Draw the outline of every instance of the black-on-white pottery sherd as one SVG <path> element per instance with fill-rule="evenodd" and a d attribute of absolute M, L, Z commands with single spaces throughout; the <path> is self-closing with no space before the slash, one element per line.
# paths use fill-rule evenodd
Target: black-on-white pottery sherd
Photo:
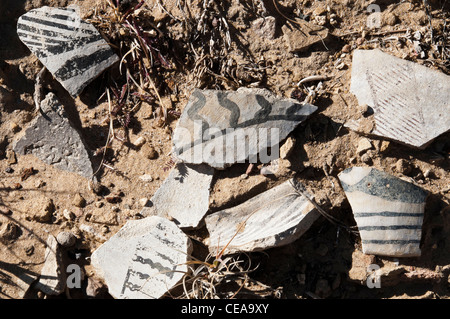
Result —
<path fill-rule="evenodd" d="M 86 86 L 106 69 L 119 60 L 117 56 L 93 25 L 81 19 L 78 13 L 78 7 L 72 6 L 65 8 L 44 7 L 31 10 L 20 17 L 17 24 L 17 33 L 20 39 L 73 97 L 78 96 Z"/>
<path fill-rule="evenodd" d="M 355 219 L 361 236 L 363 253 L 369 254 L 402 257 L 420 256 L 421 252 L 420 245 L 427 192 L 415 185 L 379 170 L 368 167 L 354 167 L 345 170 L 338 175 L 340 181 L 352 208 Z"/>

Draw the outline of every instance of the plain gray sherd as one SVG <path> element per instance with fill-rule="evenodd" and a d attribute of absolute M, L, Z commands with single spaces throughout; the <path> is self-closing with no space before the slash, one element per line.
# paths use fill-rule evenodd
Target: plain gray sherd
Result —
<path fill-rule="evenodd" d="M 14 151 L 19 154 L 31 154 L 38 158 L 47 164 L 51 165 L 59 169 L 76 173 L 84 177 L 89 178 L 93 175 L 93 169 L 86 146 L 80 134 L 72 125 L 65 114 L 64 108 L 53 93 L 49 93 L 41 104 L 42 113 L 33 119 L 22 135 L 16 141 L 13 146 Z"/>
<path fill-rule="evenodd" d="M 150 207 L 146 207 L 141 211 L 141 215 L 145 216 L 156 215 L 172 219 L 181 228 L 197 228 L 209 208 L 209 202 L 210 188 L 214 172 L 214 169 L 205 164 L 199 165 L 178 163 L 172 170 L 167 178 L 151 199 Z"/>

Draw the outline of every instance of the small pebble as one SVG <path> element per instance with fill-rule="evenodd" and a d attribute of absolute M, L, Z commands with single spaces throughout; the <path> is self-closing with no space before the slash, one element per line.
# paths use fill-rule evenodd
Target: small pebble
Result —
<path fill-rule="evenodd" d="M 432 169 L 427 169 L 423 172 L 423 176 L 426 178 L 431 178 L 433 174 L 434 173 L 430 170 Z"/>
<path fill-rule="evenodd" d="M 7 167 L 5 170 L 6 173 L 10 174 L 14 172 L 14 169 L 10 168 L 12 167 Z"/>
<path fill-rule="evenodd" d="M 359 141 L 357 149 L 357 154 L 361 155 L 370 149 L 372 149 L 372 144 L 370 140 L 364 137 L 359 140 Z"/>
<path fill-rule="evenodd" d="M 14 151 L 10 150 L 7 150 L 6 152 L 6 156 L 7 162 L 9 165 L 14 164 L 18 163 L 17 162 L 16 156 Z"/>
<path fill-rule="evenodd" d="M 11 121 L 10 126 L 11 131 L 15 133 L 19 131 L 20 129 L 19 125 L 17 123 L 13 122 L 12 123 Z"/>
<path fill-rule="evenodd" d="M 158 158 L 159 154 L 158 153 L 155 149 L 155 148 L 151 146 L 148 146 L 144 148 L 144 152 L 145 152 L 147 158 L 150 159 L 154 159 Z"/>
<path fill-rule="evenodd" d="M 351 50 L 351 46 L 348 44 L 347 44 L 342 48 L 342 52 L 345 53 L 349 53 Z"/>
<path fill-rule="evenodd" d="M 366 153 L 361 156 L 361 161 L 366 164 L 371 165 L 372 163 L 372 159 L 368 153 Z"/>
<path fill-rule="evenodd" d="M 141 198 L 139 201 L 139 205 L 142 207 L 146 207 L 149 201 L 148 198 Z"/>
<path fill-rule="evenodd" d="M 392 26 L 394 26 L 397 22 L 398 19 L 396 15 L 392 13 L 389 13 L 385 15 L 384 22 L 389 25 Z"/>
<path fill-rule="evenodd" d="M 326 13 L 327 11 L 326 7 L 322 6 L 320 6 L 315 9 L 314 8 L 313 15 L 316 16 L 320 16 Z"/>
<path fill-rule="evenodd" d="M 71 221 L 75 220 L 76 217 L 75 214 L 67 209 L 64 209 L 63 214 L 63 216 L 66 220 Z"/>
<path fill-rule="evenodd" d="M 145 174 L 141 176 L 138 178 L 144 182 L 152 182 L 153 180 L 152 176 L 148 174 Z"/>
<path fill-rule="evenodd" d="M 145 137 L 141 136 L 142 137 L 137 138 L 135 142 L 133 144 L 137 147 L 139 148 L 146 143 L 146 141 Z"/>
<path fill-rule="evenodd" d="M 73 205 L 80 208 L 85 206 L 86 202 L 86 201 L 80 194 L 76 194 L 73 199 L 72 202 Z"/>
<path fill-rule="evenodd" d="M 402 174 L 406 175 L 410 173 L 412 169 L 410 163 L 404 159 L 400 159 L 395 163 L 396 171 Z"/>
<path fill-rule="evenodd" d="M 70 247 L 74 245 L 76 241 L 76 238 L 74 234 L 70 232 L 66 231 L 62 231 L 64 232 L 60 232 L 57 236 L 56 239 L 59 244 L 64 247 Z"/>
<path fill-rule="evenodd" d="M 345 68 L 346 66 L 347 65 L 343 62 L 339 64 L 336 66 L 336 69 L 341 70 Z"/>
<path fill-rule="evenodd" d="M 87 281 L 86 292 L 86 296 L 90 298 L 95 298 L 99 295 L 101 294 L 101 293 L 105 288 L 104 284 L 100 281 L 99 280 L 92 277 L 88 277 Z"/>

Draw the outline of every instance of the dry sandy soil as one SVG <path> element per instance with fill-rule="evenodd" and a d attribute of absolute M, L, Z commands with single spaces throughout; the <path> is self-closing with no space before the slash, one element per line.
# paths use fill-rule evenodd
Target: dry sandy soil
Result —
<path fill-rule="evenodd" d="M 294 176 L 302 182 L 325 210 L 348 226 L 355 226 L 350 206 L 337 178 L 339 172 L 354 165 L 373 166 L 399 177 L 407 178 L 430 192 L 423 228 L 422 257 L 397 259 L 363 255 L 361 251 L 360 237 L 322 217 L 298 240 L 284 247 L 251 254 L 252 263 L 259 266 L 249 275 L 254 281 L 242 288 L 236 297 L 301 298 L 449 298 L 450 209 L 449 132 L 437 138 L 426 149 L 420 150 L 370 136 L 373 148 L 364 154 L 357 154 L 356 149 L 362 136 L 342 126 L 346 121 L 362 115 L 355 97 L 349 92 L 352 52 L 356 49 L 379 48 L 386 52 L 449 74 L 449 6 L 447 1 L 428 1 L 428 12 L 421 1 L 365 1 L 355 0 L 333 1 L 290 0 L 280 1 L 233 0 L 209 6 L 204 20 L 206 32 L 195 32 L 204 9 L 202 1 L 179 1 L 189 9 L 178 8 L 175 1 L 164 1 L 166 13 L 151 0 L 136 13 L 146 30 L 160 30 L 160 48 L 171 67 L 151 66 L 152 75 L 164 105 L 171 111 L 165 123 L 160 119 L 160 103 L 150 85 L 146 91 L 154 100 L 143 101 L 129 100 L 123 110 L 122 119 L 129 114 L 130 121 L 125 129 L 120 123 L 120 114 L 114 120 L 114 130 L 126 141 L 114 140 L 107 152 L 106 163 L 96 176 L 104 189 L 100 192 L 91 191 L 88 180 L 45 164 L 30 155 L 22 156 L 11 154 L 13 140 L 35 116 L 33 98 L 35 78 L 42 65 L 18 39 L 15 28 L 18 17 L 29 10 L 43 6 L 65 6 L 76 3 L 81 7 L 82 16 L 100 29 L 119 55 L 126 53 L 119 43 L 126 43 L 130 36 L 111 21 L 112 12 L 104 0 L 1 0 L 0 8 L 0 205 L 3 212 L 0 216 L 0 298 L 47 298 L 32 287 L 25 293 L 18 283 L 18 276 L 39 275 L 44 260 L 45 244 L 48 234 L 56 235 L 63 230 L 71 231 L 78 237 L 75 246 L 64 251 L 67 261 L 82 265 L 85 275 L 81 289 L 71 289 L 57 298 L 88 298 L 86 290 L 88 279 L 97 277 L 89 263 L 89 256 L 105 239 L 116 233 L 127 220 L 140 218 L 141 198 L 150 198 L 168 175 L 171 164 L 171 134 L 193 88 L 234 89 L 244 86 L 265 87 L 282 97 L 291 97 L 301 79 L 311 75 L 328 75 L 313 101 L 319 110 L 290 134 L 296 141 L 294 149 L 274 177 L 262 176 L 256 168 L 244 179 L 248 164 L 238 164 L 215 174 L 211 191 L 210 213 L 233 206 Z M 74 99 L 50 76 L 46 76 L 44 88 L 56 94 L 65 107 L 71 120 L 82 133 L 92 153 L 105 145 L 109 127 L 108 103 L 104 94 L 114 79 L 120 86 L 125 82 L 115 67 L 91 83 L 79 97 Z M 328 27 L 330 35 L 325 41 L 314 44 L 302 53 L 290 53 L 281 29 L 297 18 L 304 18 Z M 383 268 L 381 289 L 369 289 L 365 284 L 365 267 L 373 262 Z M 276 17 L 275 32 L 269 41 L 252 23 L 263 15 Z M 381 27 L 370 31 L 367 25 L 367 7 L 374 2 L 381 7 Z M 425 57 L 420 57 L 407 37 L 407 29 L 421 32 Z M 204 257 L 205 247 L 200 243 L 208 236 L 204 228 L 189 233 L 196 242 L 194 254 L 200 258 Z M 49 222 L 38 222 L 35 216 L 50 197 L 55 207 Z M 441 55 L 431 43 L 430 22 L 433 29 L 433 40 L 447 46 L 447 55 Z M 148 141 L 142 148 L 129 147 L 141 135 Z M 91 226 L 98 235 L 79 230 L 82 224 Z M 303 96 L 317 81 L 298 88 Z M 122 12 L 138 2 L 123 1 Z M 152 175 L 152 181 L 142 181 L 139 177 L 145 174 Z M 95 298 L 109 298 L 104 289 Z M 209 57 L 210 38 L 215 40 Z M 96 169 L 100 159 L 92 157 Z M 30 177 L 23 172 L 33 167 Z M 72 216 L 64 216 L 64 210 L 72 212 Z M 80 204 L 79 194 L 86 200 Z"/>

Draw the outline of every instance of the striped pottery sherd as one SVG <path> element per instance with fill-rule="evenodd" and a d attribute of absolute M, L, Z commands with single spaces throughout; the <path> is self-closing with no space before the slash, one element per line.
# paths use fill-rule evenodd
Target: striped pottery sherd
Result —
<path fill-rule="evenodd" d="M 379 170 L 368 167 L 353 167 L 345 170 L 338 175 L 340 181 L 352 208 L 354 217 L 360 233 L 363 252 L 367 254 L 401 257 L 409 257 L 420 256 L 421 252 L 420 245 L 426 198 L 428 193 L 419 187 L 413 184 Z"/>
<path fill-rule="evenodd" d="M 252 198 L 237 206 L 214 213 L 205 217 L 205 221 L 209 234 L 209 249 L 212 254 L 222 250 L 226 254 L 241 252 L 260 251 L 289 244 L 301 237 L 320 215 L 308 198 L 304 195 L 297 192 L 294 179 L 291 179 Z"/>
<path fill-rule="evenodd" d="M 107 68 L 119 60 L 117 56 L 93 25 L 81 19 L 78 13 L 78 7 L 72 6 L 65 8 L 52 8 L 44 6 L 30 11 L 20 17 L 17 24 L 17 33 L 20 39 L 72 96 L 77 97 L 86 86 Z"/>

